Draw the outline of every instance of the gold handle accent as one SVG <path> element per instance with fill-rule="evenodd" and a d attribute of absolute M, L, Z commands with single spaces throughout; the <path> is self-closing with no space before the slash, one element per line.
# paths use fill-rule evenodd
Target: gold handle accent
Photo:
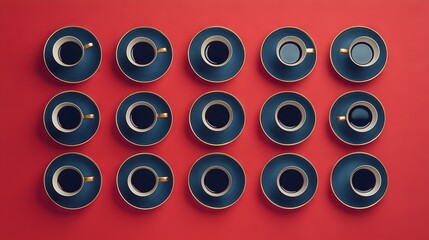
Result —
<path fill-rule="evenodd" d="M 87 48 L 93 47 L 93 43 L 89 42 L 91 43 L 84 44 L 83 46 L 84 50 L 89 49 Z"/>
<path fill-rule="evenodd" d="M 95 115 L 93 114 L 84 114 L 83 117 L 83 119 L 94 119 L 95 117 Z"/>
<path fill-rule="evenodd" d="M 90 177 L 84 177 L 83 180 L 85 182 L 90 182 L 94 181 L 94 177 L 92 176 L 88 176 Z"/>
<path fill-rule="evenodd" d="M 349 49 L 345 48 L 341 48 L 340 47 L 339 52 L 342 53 L 348 54 L 349 53 Z"/>
<path fill-rule="evenodd" d="M 157 49 L 157 53 L 163 53 L 167 52 L 167 48 L 164 47 L 162 48 Z"/>
<path fill-rule="evenodd" d="M 168 182 L 168 177 L 166 176 L 162 177 L 158 177 L 159 182 Z"/>
<path fill-rule="evenodd" d="M 346 116 L 339 116 L 335 118 L 337 119 L 335 120 L 340 121 L 345 121 L 346 120 Z"/>
<path fill-rule="evenodd" d="M 306 51 L 308 53 L 315 53 L 315 52 L 314 48 L 307 48 Z"/>
<path fill-rule="evenodd" d="M 168 117 L 168 113 L 160 113 L 155 116 L 158 118 L 167 118 Z"/>

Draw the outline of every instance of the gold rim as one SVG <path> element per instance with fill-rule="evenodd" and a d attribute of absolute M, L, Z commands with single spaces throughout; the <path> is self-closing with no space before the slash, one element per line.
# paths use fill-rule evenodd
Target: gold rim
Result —
<path fill-rule="evenodd" d="M 165 139 L 171 130 L 171 129 L 173 125 L 173 113 L 171 108 L 168 103 L 164 98 L 157 94 L 153 92 L 147 91 L 138 91 L 140 92 L 135 92 L 125 97 L 118 106 L 116 111 L 115 118 L 116 125 L 117 129 L 123 138 L 130 143 L 136 146 L 151 146 L 156 144 L 160 142 Z M 170 126 L 167 132 L 164 137 L 163 137 L 159 140 L 153 143 L 149 144 L 143 144 L 145 145 L 135 143 L 131 141 L 124 136 L 120 130 L 118 123 L 117 117 L 118 113 L 120 107 L 127 98 L 136 94 L 140 94 L 138 93 L 147 93 L 155 95 L 162 99 L 165 102 L 169 109 L 171 114 L 170 113 L 171 122 Z"/>
<path fill-rule="evenodd" d="M 282 92 L 278 92 L 272 95 L 265 101 L 260 110 L 260 114 L 259 119 L 260 126 L 265 135 L 273 142 L 280 145 L 285 146 L 291 146 L 296 145 L 301 143 L 310 137 L 314 130 L 316 126 L 317 121 L 317 117 L 315 109 L 313 105 L 309 99 L 303 95 L 297 92 L 293 91 L 280 91 Z M 263 127 L 262 122 L 262 111 L 267 102 L 273 97 L 279 94 L 283 94 L 281 93 L 293 93 L 298 95 L 302 97 L 308 101 L 313 110 L 315 118 L 315 121 L 312 129 L 308 135 L 308 136 L 303 139 L 302 140 L 295 143 L 289 144 L 287 144 L 281 143 L 271 138 L 267 133 Z"/>
<path fill-rule="evenodd" d="M 387 183 L 386 188 L 382 196 L 374 203 L 365 207 L 355 207 L 347 204 L 340 199 L 336 194 L 333 188 L 333 186 L 332 179 L 334 170 L 339 162 L 345 158 L 351 155 L 358 154 L 362 154 L 370 156 L 377 160 L 382 166 L 386 172 L 387 179 L 388 179 L 388 175 L 387 170 L 382 162 L 377 158 L 373 155 L 365 152 L 352 152 L 354 153 L 350 153 L 340 158 L 335 164 L 331 171 L 330 181 L 331 189 L 332 192 L 339 202 L 348 207 L 354 209 L 359 209 L 357 210 L 365 209 L 369 208 L 375 205 L 383 199 L 383 198 L 387 192 L 388 188 L 388 184 Z"/>
<path fill-rule="evenodd" d="M 85 28 L 80 26 L 70 25 L 66 26 L 65 26 L 57 30 L 50 35 L 45 43 L 43 51 L 43 58 L 45 66 L 51 74 L 51 75 L 62 82 L 70 84 L 75 84 L 83 82 L 87 80 L 93 76 L 97 72 L 101 65 L 102 59 L 102 49 L 100 41 L 97 38 L 92 32 Z M 54 75 L 52 71 L 49 68 L 46 62 L 45 52 L 46 50 L 46 46 L 48 42 L 55 33 L 66 28 L 71 28 L 69 27 L 79 28 L 88 31 L 96 40 L 100 48 L 100 61 L 97 67 L 94 72 L 91 75 L 84 79 L 79 81 L 73 82 L 66 81 Z"/>
<path fill-rule="evenodd" d="M 232 30 L 226 27 L 222 26 L 215 25 L 213 26 L 207 27 L 201 30 L 196 34 L 194 36 L 191 40 L 188 47 L 188 62 L 191 68 L 196 75 L 202 79 L 209 82 L 214 83 L 222 83 L 230 80 L 236 76 L 238 75 L 238 74 L 242 69 L 245 63 L 246 55 L 245 47 L 240 37 Z M 189 54 L 192 43 L 197 36 L 202 32 L 208 29 L 212 29 L 210 28 L 221 28 L 231 32 L 232 33 L 237 37 L 240 43 L 243 48 L 244 57 L 243 58 L 243 62 L 241 65 L 241 66 L 238 71 L 234 75 L 227 79 L 219 81 L 215 81 L 211 80 L 205 78 L 199 74 L 197 72 L 193 67 L 190 61 L 190 56 Z"/>
<path fill-rule="evenodd" d="M 289 83 L 293 82 L 297 82 L 307 77 L 314 69 L 317 63 L 317 53 L 318 53 L 316 45 L 314 41 L 308 33 L 302 29 L 297 27 L 291 26 L 283 26 L 285 27 L 280 27 L 270 32 L 264 39 L 260 49 L 260 59 L 263 66 L 265 70 L 270 76 L 279 81 Z M 316 56 L 315 62 L 313 66 L 309 72 L 304 76 L 298 79 L 294 80 L 287 80 L 281 79 L 275 76 L 271 73 L 269 72 L 264 63 L 262 55 L 262 49 L 267 39 L 275 32 L 279 30 L 285 29 L 286 28 L 293 28 L 301 31 L 307 35 L 312 42 L 314 46 L 313 48 L 314 50 L 315 58 Z"/>
<path fill-rule="evenodd" d="M 382 73 L 387 64 L 388 58 L 388 52 L 387 45 L 385 41 L 379 33 L 373 29 L 365 26 L 357 25 L 355 26 L 349 27 L 338 33 L 332 42 L 330 48 L 330 58 L 331 64 L 335 71 L 343 78 L 351 82 L 356 83 L 364 83 L 372 80 L 378 76 Z M 383 43 L 386 49 L 386 60 L 384 64 L 382 69 L 374 76 L 373 77 L 366 80 L 360 81 L 353 80 L 348 78 L 344 76 L 338 71 L 333 63 L 332 56 L 332 51 L 333 45 L 336 39 L 344 32 L 350 29 L 355 28 L 359 28 L 364 28 L 370 30 L 374 32 L 379 36 Z"/>
<path fill-rule="evenodd" d="M 118 42 L 115 53 L 116 62 L 118 67 L 125 76 L 135 82 L 140 83 L 150 83 L 155 81 L 161 78 L 167 73 L 171 66 L 173 61 L 173 48 L 170 40 L 169 39 L 163 32 L 156 28 L 147 26 L 139 26 L 141 27 L 136 27 L 129 30 L 122 36 Z M 137 29 L 141 29 L 139 28 L 152 29 L 157 31 L 166 38 L 170 46 L 171 50 L 171 60 L 169 65 L 165 72 L 157 78 L 147 81 L 141 81 L 132 78 L 127 75 L 120 66 L 119 63 L 117 55 L 118 51 L 119 45 L 125 36 L 130 32 Z"/>
<path fill-rule="evenodd" d="M 296 153 L 281 153 L 283 154 L 279 154 L 269 160 L 264 166 L 260 176 L 260 186 L 263 193 L 266 198 L 274 205 L 280 208 L 285 209 L 296 209 L 302 207 L 307 204 L 313 199 L 316 194 L 318 187 L 319 183 L 319 179 L 318 174 L 315 167 L 314 166 L 308 159 L 301 155 Z M 300 157 L 309 163 L 313 168 L 316 174 L 316 180 L 317 178 L 316 184 L 316 188 L 313 194 L 310 199 L 303 204 L 300 205 L 295 207 L 284 207 L 277 204 L 272 201 L 266 194 L 262 185 L 262 176 L 265 169 L 270 162 L 274 159 L 280 156 L 284 156 L 282 155 L 292 155 Z"/>
<path fill-rule="evenodd" d="M 246 124 L 246 115 L 245 110 L 239 99 L 235 97 L 236 96 L 232 94 L 225 91 L 218 90 L 214 90 L 212 91 L 211 91 L 204 93 L 197 98 L 193 103 L 189 111 L 188 119 L 189 125 L 195 137 L 205 144 L 212 146 L 221 146 L 226 145 L 234 141 L 240 136 L 243 131 Z M 221 144 L 213 144 L 205 141 L 198 136 L 195 132 L 192 126 L 191 121 L 191 112 L 196 102 L 203 97 L 208 94 L 210 94 L 211 93 L 224 93 L 233 97 L 238 102 L 242 109 L 244 114 L 244 120 L 243 125 L 241 130 L 237 135 L 236 137 L 229 141 Z"/>
<path fill-rule="evenodd" d="M 76 152 L 66 152 L 68 153 L 64 153 L 56 157 L 52 160 L 51 161 L 46 168 L 43 177 L 43 183 L 45 192 L 47 195 L 51 200 L 53 202 L 58 206 L 64 209 L 69 210 L 76 210 L 81 209 L 89 205 L 94 202 L 96 198 L 97 198 L 101 191 L 103 181 L 102 180 L 102 174 L 100 170 L 100 169 L 96 163 L 96 162 L 86 155 Z M 85 205 L 77 208 L 71 208 L 65 207 L 59 204 L 52 199 L 48 192 L 46 188 L 46 179 L 45 181 L 47 171 L 49 167 L 54 161 L 60 157 L 69 154 L 74 154 L 82 156 L 86 158 L 91 161 L 95 165 L 98 170 L 100 174 L 100 187 L 97 194 L 92 201 Z"/>
<path fill-rule="evenodd" d="M 231 206 L 237 202 L 242 196 L 245 190 L 246 186 L 246 174 L 244 169 L 240 162 L 235 159 L 235 158 L 228 154 L 220 152 L 213 152 L 204 155 L 196 160 L 191 167 L 188 173 L 188 187 L 193 197 L 197 202 L 206 207 L 211 209 L 218 210 L 225 209 Z M 227 156 L 238 164 L 242 170 L 244 175 L 244 184 L 243 189 L 239 197 L 232 203 L 226 206 L 222 207 L 214 207 L 207 205 L 200 201 L 196 197 L 192 191 L 190 184 L 190 178 L 191 170 L 194 168 L 195 164 L 203 158 L 210 155 L 215 155 L 215 154 Z"/>
<path fill-rule="evenodd" d="M 129 157 L 124 161 L 123 162 L 118 169 L 116 176 L 116 184 L 118 192 L 123 200 L 129 205 L 133 207 L 134 208 L 141 210 L 149 210 L 154 209 L 162 205 L 168 200 L 172 193 L 174 188 L 174 174 L 171 167 L 170 166 L 167 161 L 166 161 L 158 155 L 150 153 L 138 153 Z M 169 169 L 171 173 L 172 177 L 172 188 L 169 194 L 165 200 L 156 206 L 149 208 L 140 208 L 136 206 L 133 205 L 126 200 L 122 194 L 119 188 L 118 180 L 119 176 L 119 172 L 123 165 L 130 159 L 136 156 L 140 156 L 138 155 L 150 155 L 156 157 L 165 163 Z"/>
<path fill-rule="evenodd" d="M 335 136 L 343 142 L 349 145 L 354 146 L 360 146 L 368 144 L 374 141 L 380 136 L 384 129 L 387 118 L 385 112 L 384 107 L 381 101 L 374 95 L 366 91 L 358 90 L 354 90 L 345 93 L 338 97 L 331 106 L 328 117 L 329 119 L 329 123 L 331 130 L 335 135 Z M 354 93 L 355 92 L 365 93 L 375 98 L 380 104 L 383 111 L 384 119 L 383 125 L 380 131 L 380 133 L 375 136 L 372 140 L 363 143 L 357 144 L 351 143 L 346 141 L 340 137 L 339 136 L 334 130 L 333 127 L 333 123 L 331 122 L 331 118 L 330 118 L 333 107 L 338 100 L 342 97 L 350 93 Z"/>
<path fill-rule="evenodd" d="M 55 95 L 55 96 L 51 98 L 45 106 L 43 114 L 43 123 L 45 130 L 51 138 L 52 139 L 56 142 L 60 144 L 60 145 L 72 147 L 75 146 L 79 146 L 84 144 L 91 140 L 96 134 L 97 133 L 101 123 L 101 113 L 98 106 L 94 100 L 91 97 L 84 93 L 79 91 L 71 90 L 67 90 L 69 91 L 64 91 Z M 76 144 L 65 144 L 60 142 L 53 137 L 49 132 L 46 126 L 45 116 L 47 108 L 47 107 L 52 100 L 58 96 L 64 93 L 69 93 L 67 92 L 72 92 L 81 94 L 89 98 L 94 104 L 95 105 L 98 112 L 99 123 L 96 130 L 92 136 L 84 142 Z"/>

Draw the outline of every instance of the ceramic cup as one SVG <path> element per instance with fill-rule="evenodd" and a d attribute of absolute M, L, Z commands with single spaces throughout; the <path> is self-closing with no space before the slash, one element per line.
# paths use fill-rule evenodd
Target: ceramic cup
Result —
<path fill-rule="evenodd" d="M 152 129 L 156 125 L 157 119 L 164 118 L 169 118 L 168 113 L 157 113 L 156 110 L 149 102 L 139 101 L 134 103 L 127 109 L 126 114 L 126 121 L 128 126 L 133 130 L 137 132 L 146 132 Z"/>
<path fill-rule="evenodd" d="M 131 40 L 128 44 L 126 50 L 126 55 L 130 63 L 138 67 L 146 67 L 154 62 L 158 54 L 167 52 L 167 48 L 165 47 L 158 48 L 152 40 L 146 37 L 138 37 Z"/>
<path fill-rule="evenodd" d="M 220 100 L 215 100 L 210 102 L 203 108 L 202 115 L 203 122 L 205 126 L 209 129 L 213 131 L 222 131 L 226 129 L 231 125 L 233 118 L 233 112 L 232 108 L 229 104 L 224 101 Z"/>
<path fill-rule="evenodd" d="M 54 173 L 52 179 L 52 184 L 54 188 L 57 193 L 63 196 L 70 197 L 75 195 L 79 193 L 83 187 L 85 183 L 94 181 L 94 176 L 84 176 L 80 170 L 76 167 L 67 165 L 68 166 L 63 166 L 57 169 Z"/>
<path fill-rule="evenodd" d="M 283 38 L 278 42 L 276 50 L 277 57 L 281 63 L 287 66 L 295 66 L 303 62 L 307 54 L 314 54 L 315 52 L 314 48 L 307 48 L 304 42 L 299 38 L 295 36 L 288 36 Z"/>
<path fill-rule="evenodd" d="M 307 188 L 309 183 L 309 179 L 307 175 L 304 170 L 296 166 L 287 166 L 280 171 L 277 177 L 277 186 L 281 193 L 289 197 L 297 197 L 304 193 Z"/>
<path fill-rule="evenodd" d="M 215 197 L 219 197 L 225 195 L 230 189 L 232 185 L 232 178 L 231 174 L 228 170 L 223 167 L 219 166 L 211 166 L 204 171 L 201 177 L 201 185 L 204 191 L 209 195 Z"/>
<path fill-rule="evenodd" d="M 69 102 L 64 102 L 57 105 L 54 109 L 52 113 L 52 121 L 55 128 L 62 132 L 66 133 L 70 133 L 74 131 L 79 128 L 83 121 L 88 119 L 90 120 L 94 119 L 95 115 L 91 113 L 91 114 L 86 113 L 84 114 L 80 108 L 76 104 Z"/>
<path fill-rule="evenodd" d="M 369 197 L 377 193 L 381 186 L 382 182 L 381 174 L 375 167 L 368 165 L 362 165 L 354 169 L 350 177 L 350 185 L 354 192 L 359 195 L 365 197 Z"/>
<path fill-rule="evenodd" d="M 82 43 L 78 38 L 71 36 L 64 36 L 57 40 L 54 44 L 52 50 L 54 60 L 60 65 L 66 67 L 72 67 L 80 63 L 83 59 L 85 50 L 93 46 L 93 43 Z"/>
<path fill-rule="evenodd" d="M 353 40 L 348 48 L 340 48 L 339 51 L 341 53 L 348 54 L 352 62 L 356 65 L 362 67 L 367 67 L 371 66 L 376 63 L 380 56 L 380 48 L 376 41 L 369 37 L 365 36 L 361 36 Z"/>
<path fill-rule="evenodd" d="M 292 100 L 288 100 L 281 103 L 277 108 L 275 112 L 275 120 L 278 126 L 283 130 L 288 132 L 292 132 L 300 129 L 304 125 L 306 118 L 306 112 L 303 106 L 299 103 Z"/>
<path fill-rule="evenodd" d="M 233 52 L 232 46 L 230 42 L 224 37 L 219 35 L 215 35 L 209 37 L 205 39 L 201 46 L 201 56 L 204 61 L 209 65 L 213 67 L 221 67 L 227 64 L 230 60 L 232 56 Z"/>
<path fill-rule="evenodd" d="M 160 182 L 168 182 L 168 177 L 164 176 L 159 177 L 155 170 L 150 167 L 146 166 L 140 166 L 133 169 L 129 174 L 127 180 L 127 184 L 131 192 L 136 195 L 142 197 L 148 196 L 152 194 L 157 188 Z"/>
<path fill-rule="evenodd" d="M 357 132 L 367 132 L 374 128 L 377 122 L 378 118 L 378 114 L 376 109 L 371 103 L 364 101 L 358 101 L 350 105 L 347 111 L 345 116 L 339 116 L 335 119 L 338 121 L 346 121 L 350 128 Z"/>

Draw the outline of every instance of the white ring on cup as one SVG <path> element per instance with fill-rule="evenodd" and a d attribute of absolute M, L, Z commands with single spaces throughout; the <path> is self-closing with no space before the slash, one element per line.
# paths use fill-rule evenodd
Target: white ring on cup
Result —
<path fill-rule="evenodd" d="M 145 67 L 153 63 L 157 57 L 158 53 L 157 52 L 157 47 L 155 43 L 150 39 L 146 37 L 139 37 L 132 39 L 128 44 L 126 50 L 126 55 L 129 62 L 138 67 Z M 145 64 L 140 64 L 136 62 L 135 61 L 132 55 L 132 50 L 135 45 L 140 42 L 144 42 L 150 44 L 152 47 L 154 52 L 154 56 L 152 60 L 149 63 Z"/>
<path fill-rule="evenodd" d="M 299 38 L 295 36 L 286 36 L 279 41 L 277 45 L 276 50 L 277 57 L 281 63 L 287 66 L 295 66 L 299 64 L 304 61 L 305 58 L 307 53 L 307 48 L 304 42 Z M 299 47 L 301 51 L 301 55 L 297 62 L 293 63 L 290 63 L 284 62 L 280 56 L 280 50 L 283 45 L 289 42 L 296 44 Z"/>
<path fill-rule="evenodd" d="M 83 114 L 81 109 L 76 104 L 69 102 L 64 102 L 59 104 L 54 108 L 54 109 L 51 116 L 52 116 L 52 122 L 56 129 L 62 132 L 66 133 L 70 133 L 74 131 L 80 127 L 83 121 Z M 70 106 L 75 108 L 80 112 L 80 116 L 81 115 L 79 124 L 74 128 L 72 129 L 67 129 L 63 128 L 59 122 L 58 118 L 58 114 L 61 109 L 68 106 Z"/>
<path fill-rule="evenodd" d="M 205 126 L 209 129 L 216 132 L 225 130 L 226 129 L 230 126 L 233 120 L 233 111 L 230 105 L 224 101 L 220 100 L 215 100 L 210 102 L 203 108 L 202 115 L 202 119 Z M 205 116 L 207 111 L 209 107 L 213 106 L 214 105 L 220 105 L 226 108 L 228 112 L 229 116 L 228 123 L 227 121 L 226 125 L 220 128 L 213 127 L 208 121 Z"/>
<path fill-rule="evenodd" d="M 231 189 L 232 185 L 232 176 L 229 171 L 225 168 L 221 166 L 216 165 L 208 168 L 204 171 L 201 177 L 201 185 L 204 191 L 209 195 L 215 197 L 220 197 L 224 195 Z M 214 170 L 212 169 L 218 169 L 222 171 L 227 174 L 228 180 L 228 185 L 225 190 L 219 193 L 215 193 L 210 190 L 204 183 L 205 177 L 210 170 Z"/>
<path fill-rule="evenodd" d="M 213 67 L 221 67 L 225 65 L 229 62 L 231 58 L 233 53 L 233 49 L 231 43 L 225 37 L 218 35 L 213 35 L 215 36 L 211 36 L 205 39 L 201 46 L 201 56 L 204 61 L 209 65 Z M 221 42 L 227 46 L 228 50 L 228 56 L 226 60 L 223 63 L 219 64 L 214 64 L 210 62 L 207 58 L 206 53 L 205 55 L 206 47 L 211 43 L 215 41 L 217 41 Z"/>
<path fill-rule="evenodd" d="M 305 171 L 299 167 L 295 166 L 287 166 L 280 171 L 277 177 L 277 186 L 281 193 L 289 197 L 297 197 L 304 193 L 308 187 L 309 181 L 308 177 Z M 281 186 L 280 183 L 280 178 L 283 173 L 289 170 L 294 170 L 300 173 L 303 178 L 303 184 L 299 190 L 295 192 L 289 191 L 288 191 Z"/>
<path fill-rule="evenodd" d="M 358 101 L 354 103 L 348 108 L 346 115 L 346 119 L 347 123 L 351 129 L 352 128 L 354 131 L 361 132 L 367 132 L 374 128 L 378 120 L 378 113 L 375 107 L 370 103 L 366 101 Z M 368 125 L 368 126 L 361 128 L 357 127 L 350 122 L 349 117 L 350 112 L 354 107 L 358 107 L 356 106 L 362 106 L 367 108 L 370 110 L 372 117 L 371 121 Z"/>
<path fill-rule="evenodd" d="M 81 62 L 84 56 L 85 49 L 83 44 L 78 38 L 71 36 L 64 36 L 56 41 L 53 46 L 52 51 L 54 60 L 60 65 L 66 67 L 71 67 L 75 66 Z M 79 45 L 81 49 L 82 53 L 81 57 L 76 63 L 72 64 L 67 64 L 62 61 L 60 57 L 60 49 L 63 44 L 67 42 L 73 42 Z"/>
<path fill-rule="evenodd" d="M 380 54 L 380 48 L 376 41 L 373 39 L 367 36 L 362 36 L 353 40 L 351 44 L 350 43 L 349 51 L 348 55 L 352 62 L 358 66 L 363 67 L 368 67 L 376 63 L 379 58 Z M 369 45 L 373 52 L 373 57 L 372 57 L 371 61 L 365 64 L 360 64 L 355 61 L 352 56 L 352 50 L 355 45 L 360 44 L 360 43 L 364 43 L 368 45 Z"/>
<path fill-rule="evenodd" d="M 141 166 L 133 169 L 129 174 L 127 179 L 127 183 L 128 187 L 132 193 L 136 195 L 141 197 L 145 197 L 150 195 L 157 189 L 159 181 L 159 179 L 158 175 L 155 171 L 155 170 L 150 167 L 146 166 Z M 132 183 L 132 177 L 135 172 L 141 169 L 146 169 L 150 171 L 151 171 L 154 176 L 155 180 L 155 184 L 153 188 L 147 192 L 141 192 L 137 189 L 135 187 Z"/>
<path fill-rule="evenodd" d="M 275 112 L 275 120 L 278 126 L 283 130 L 289 132 L 291 132 L 299 130 L 304 124 L 306 120 L 306 111 L 305 109 L 299 102 L 291 100 L 287 100 L 287 101 L 282 102 L 277 108 Z M 295 107 L 298 108 L 301 114 L 301 120 L 298 125 L 292 128 L 290 127 L 288 127 L 282 124 L 278 117 L 278 114 L 281 108 L 288 105 L 290 105 Z"/>
<path fill-rule="evenodd" d="M 138 101 L 129 106 L 126 112 L 125 118 L 126 118 L 127 125 L 133 130 L 137 132 L 146 132 L 152 129 L 155 125 L 157 121 L 157 114 L 156 110 L 150 103 L 142 101 Z M 148 107 L 152 110 L 154 119 L 153 123 L 147 128 L 143 129 L 137 128 L 134 124 L 131 117 L 131 113 L 134 108 L 138 107 L 139 106 L 144 106 Z"/>
<path fill-rule="evenodd" d="M 54 173 L 52 179 L 52 184 L 55 191 L 59 194 L 66 197 L 70 197 L 75 195 L 79 193 L 83 187 L 85 180 L 84 182 L 84 177 L 81 171 L 77 168 L 73 166 L 68 165 L 58 168 Z M 80 174 L 81 178 L 81 185 L 79 189 L 74 192 L 67 192 L 62 189 L 58 181 L 58 177 L 62 171 L 70 169 L 74 170 Z"/>
<path fill-rule="evenodd" d="M 377 193 L 381 186 L 382 182 L 381 174 L 379 172 L 376 168 L 370 165 L 362 165 L 354 169 L 350 176 L 350 185 L 354 192 L 359 195 L 365 197 L 369 197 Z M 367 191 L 361 191 L 357 189 L 353 186 L 352 180 L 355 173 L 360 170 L 368 170 L 374 175 L 375 179 L 375 184 L 373 188 L 371 190 Z"/>

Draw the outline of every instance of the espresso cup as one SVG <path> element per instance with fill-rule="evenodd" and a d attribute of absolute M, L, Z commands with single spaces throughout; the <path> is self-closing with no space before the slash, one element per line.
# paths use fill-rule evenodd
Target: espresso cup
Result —
<path fill-rule="evenodd" d="M 367 132 L 374 128 L 378 120 L 378 115 L 377 111 L 374 106 L 370 103 L 365 101 L 357 101 L 350 106 L 347 111 L 345 116 L 338 116 L 336 121 L 346 121 L 350 128 L 357 132 Z"/>
<path fill-rule="evenodd" d="M 224 195 L 231 189 L 232 183 L 232 178 L 231 174 L 228 170 L 223 167 L 219 166 L 211 166 L 204 171 L 201 178 L 201 185 L 204 191 L 209 195 L 215 197 L 219 197 Z"/>
<path fill-rule="evenodd" d="M 309 180 L 307 175 L 304 170 L 296 166 L 287 166 L 280 171 L 277 177 L 277 186 L 281 193 L 289 197 L 297 197 L 304 193 L 308 186 Z"/>
<path fill-rule="evenodd" d="M 288 100 L 281 103 L 277 108 L 275 112 L 275 120 L 278 126 L 283 130 L 289 132 L 297 131 L 304 125 L 306 118 L 306 112 L 303 106 L 299 102 Z"/>
<path fill-rule="evenodd" d="M 276 50 L 277 57 L 281 63 L 287 66 L 295 66 L 303 62 L 307 54 L 314 54 L 315 52 L 314 48 L 307 48 L 304 42 L 300 38 L 293 36 L 288 36 L 283 38 L 278 42 Z"/>
<path fill-rule="evenodd" d="M 66 165 L 59 168 L 54 172 L 52 179 L 52 183 L 54 188 L 57 193 L 63 196 L 70 197 L 75 195 L 79 193 L 83 187 L 85 182 L 90 182 L 94 181 L 94 176 L 84 176 L 81 171 L 77 168 L 73 166 Z"/>
<path fill-rule="evenodd" d="M 362 165 L 354 169 L 350 177 L 350 185 L 354 192 L 359 195 L 365 197 L 369 197 L 377 193 L 381 186 L 382 180 L 380 172 L 374 167 L 369 165 Z"/>
<path fill-rule="evenodd" d="M 202 119 L 205 126 L 209 129 L 213 131 L 222 131 L 226 129 L 231 125 L 233 118 L 233 110 L 229 104 L 221 100 L 215 100 L 210 102 L 203 108 L 202 115 Z"/>
<path fill-rule="evenodd" d="M 224 37 L 219 35 L 211 36 L 204 40 L 201 47 L 201 56 L 205 63 L 213 67 L 221 67 L 227 64 L 230 60 L 232 56 L 233 52 L 232 46 L 230 42 Z"/>
<path fill-rule="evenodd" d="M 64 102 L 57 105 L 54 109 L 52 113 L 52 122 L 56 129 L 62 132 L 66 133 L 70 133 L 74 131 L 79 128 L 83 121 L 88 119 L 92 120 L 96 116 L 93 114 L 84 114 L 80 108 L 76 104 L 69 102 Z"/>
<path fill-rule="evenodd" d="M 380 48 L 376 41 L 369 37 L 365 36 L 361 36 L 353 40 L 348 48 L 340 48 L 339 51 L 341 53 L 348 54 L 352 62 L 356 65 L 362 67 L 368 67 L 376 63 L 380 56 Z"/>
<path fill-rule="evenodd" d="M 134 103 L 127 109 L 126 114 L 126 121 L 129 127 L 133 130 L 137 132 L 146 132 L 150 130 L 156 125 L 157 119 L 161 118 L 165 118 L 169 117 L 167 113 L 157 113 L 156 110 L 149 102 L 139 101 Z"/>
<path fill-rule="evenodd" d="M 167 52 L 167 48 L 164 47 L 158 48 L 152 40 L 146 37 L 137 37 L 130 41 L 127 46 L 126 51 L 126 55 L 130 63 L 138 67 L 146 67 L 154 62 L 158 54 Z"/>
<path fill-rule="evenodd" d="M 54 60 L 60 65 L 66 67 L 72 67 L 80 63 L 84 56 L 84 51 L 89 48 L 93 46 L 93 42 L 83 44 L 78 38 L 71 36 L 64 36 L 57 40 L 54 44 L 52 49 L 53 53 Z"/>
<path fill-rule="evenodd" d="M 150 167 L 146 166 L 140 166 L 133 169 L 129 174 L 127 180 L 127 184 L 131 192 L 136 195 L 141 197 L 145 197 L 150 195 L 157 189 L 159 182 L 168 182 L 168 176 L 158 176 L 155 170 Z"/>

